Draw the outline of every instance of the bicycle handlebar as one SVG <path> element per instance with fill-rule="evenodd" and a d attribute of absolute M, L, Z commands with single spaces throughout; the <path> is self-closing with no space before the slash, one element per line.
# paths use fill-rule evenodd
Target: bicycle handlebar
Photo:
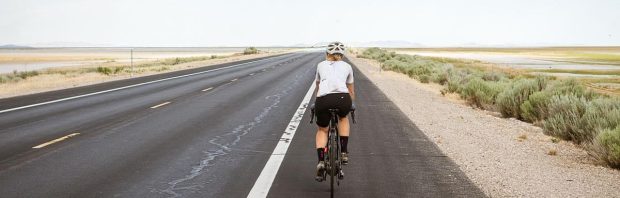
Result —
<path fill-rule="evenodd" d="M 310 108 L 311 110 L 311 118 L 310 123 L 313 123 L 313 120 L 315 116 L 314 117 L 315 111 L 315 106 L 313 103 Z"/>

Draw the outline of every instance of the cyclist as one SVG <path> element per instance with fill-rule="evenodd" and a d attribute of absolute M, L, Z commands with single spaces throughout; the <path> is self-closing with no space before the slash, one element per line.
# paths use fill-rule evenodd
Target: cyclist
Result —
<path fill-rule="evenodd" d="M 315 110 L 317 118 L 316 124 L 318 125 L 318 130 L 316 134 L 316 148 L 319 161 L 317 167 L 317 172 L 316 181 L 322 181 L 322 173 L 325 169 L 325 165 L 324 158 L 328 135 L 328 127 L 330 120 L 330 116 L 329 109 L 339 109 L 338 116 L 339 116 L 338 127 L 338 131 L 340 136 L 341 152 L 341 159 L 343 164 L 348 164 L 348 154 L 347 147 L 350 129 L 349 122 L 347 115 L 351 110 L 355 97 L 353 84 L 354 80 L 352 67 L 347 63 L 342 60 L 345 52 L 345 46 L 339 42 L 332 42 L 327 46 L 326 55 L 327 60 L 318 63 L 315 81 L 316 85 L 315 93 L 317 97 L 315 103 Z"/>

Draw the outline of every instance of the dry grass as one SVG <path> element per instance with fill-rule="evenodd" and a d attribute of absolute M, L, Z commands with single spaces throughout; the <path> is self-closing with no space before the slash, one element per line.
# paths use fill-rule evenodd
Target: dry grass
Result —
<path fill-rule="evenodd" d="M 557 150 L 555 149 L 551 149 L 546 153 L 549 155 L 553 156 L 557 155 Z"/>
<path fill-rule="evenodd" d="M 519 142 L 527 140 L 527 134 L 522 134 L 517 137 L 518 141 L 521 141 Z"/>
<path fill-rule="evenodd" d="M 620 96 L 620 78 L 580 78 L 579 80 L 583 82 L 587 87 L 592 89 L 594 91 L 605 94 L 610 95 Z"/>

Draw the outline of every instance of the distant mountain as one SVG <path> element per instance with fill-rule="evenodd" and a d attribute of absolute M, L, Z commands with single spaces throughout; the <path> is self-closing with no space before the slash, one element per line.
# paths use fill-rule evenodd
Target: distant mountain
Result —
<path fill-rule="evenodd" d="M 93 43 L 83 42 L 39 42 L 41 43 L 36 43 L 30 45 L 32 46 L 39 47 L 43 48 L 52 47 L 118 47 L 114 45 L 102 44 Z"/>
<path fill-rule="evenodd" d="M 356 47 L 371 47 L 392 48 L 407 48 L 424 47 L 424 45 L 407 41 L 395 40 L 389 40 L 385 41 L 380 41 L 360 42 L 353 42 L 349 43 L 349 46 Z"/>
<path fill-rule="evenodd" d="M 10 44 L 6 44 L 8 45 L 0 45 L 0 48 L 4 49 L 21 48 L 31 48 L 33 47 L 25 46 L 16 45 Z"/>
<path fill-rule="evenodd" d="M 309 47 L 312 45 L 308 44 L 302 43 L 298 43 L 293 45 L 287 46 L 290 47 Z"/>

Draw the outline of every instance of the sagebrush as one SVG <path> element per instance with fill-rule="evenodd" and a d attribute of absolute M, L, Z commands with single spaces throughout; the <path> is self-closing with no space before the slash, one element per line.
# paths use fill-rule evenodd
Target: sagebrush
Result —
<path fill-rule="evenodd" d="M 575 79 L 557 79 L 553 77 L 525 75 L 513 71 L 489 70 L 482 66 L 475 66 L 482 63 L 478 61 L 464 61 L 456 59 L 423 57 L 422 56 L 397 54 L 380 48 L 368 48 L 357 56 L 362 58 L 373 59 L 381 63 L 381 68 L 405 74 L 424 83 L 433 82 L 445 86 L 441 93 L 457 93 L 472 106 L 484 109 L 498 111 L 505 117 L 511 117 L 542 126 L 546 134 L 583 145 L 591 155 L 610 166 L 615 167 L 620 167 L 620 99 L 595 93 L 587 89 L 582 83 Z"/>

